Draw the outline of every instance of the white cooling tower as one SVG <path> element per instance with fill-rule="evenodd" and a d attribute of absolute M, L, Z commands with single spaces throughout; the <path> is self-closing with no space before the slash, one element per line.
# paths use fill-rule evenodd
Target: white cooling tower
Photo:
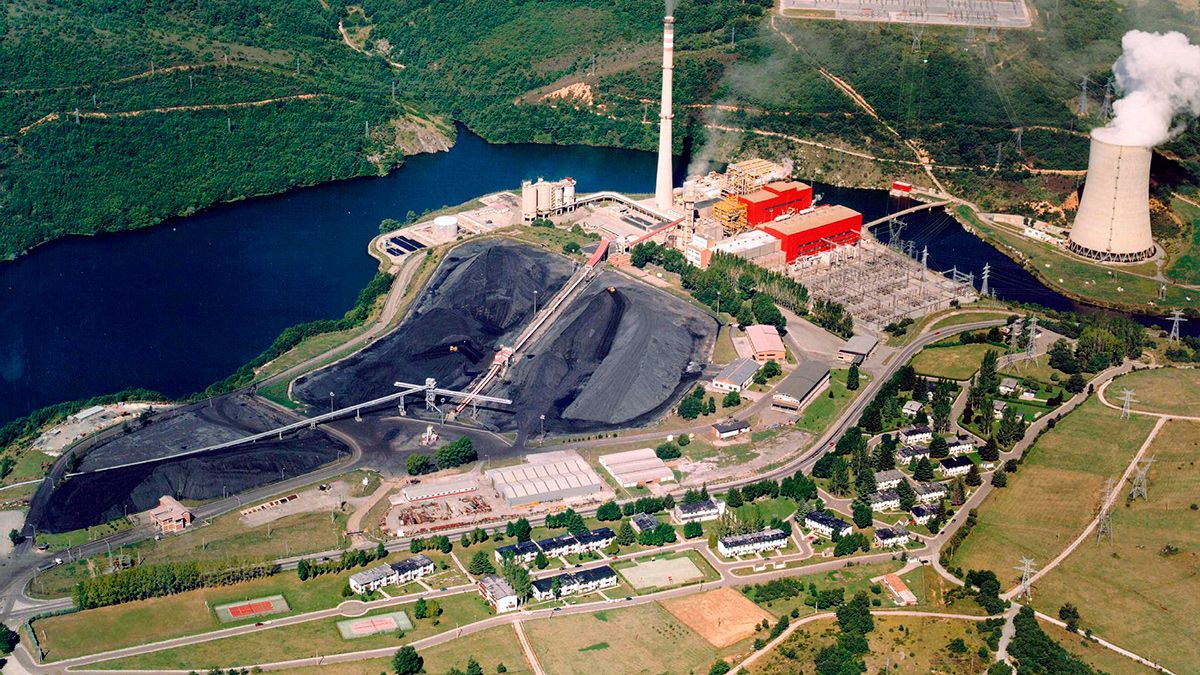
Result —
<path fill-rule="evenodd" d="M 1087 176 L 1081 201 L 1069 238 L 1069 249 L 1076 253 L 1095 260 L 1109 262 L 1134 262 L 1152 257 L 1156 250 L 1152 237 L 1149 210 L 1149 183 L 1152 151 L 1151 147 L 1117 145 L 1101 141 L 1093 133 Z"/>
<path fill-rule="evenodd" d="M 662 80 L 658 158 L 655 193 L 655 204 L 658 209 L 665 211 L 672 208 L 673 203 L 672 106 L 673 67 L 673 34 L 674 18 L 667 15 L 664 19 Z"/>

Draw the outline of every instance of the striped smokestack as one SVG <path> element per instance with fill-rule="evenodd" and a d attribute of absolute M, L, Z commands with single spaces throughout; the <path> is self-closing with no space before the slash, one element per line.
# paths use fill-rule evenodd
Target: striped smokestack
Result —
<path fill-rule="evenodd" d="M 673 187 L 672 122 L 673 51 L 673 16 L 664 16 L 663 51 L 663 69 L 660 120 L 660 131 L 655 196 L 656 207 L 661 210 L 667 210 L 673 207 L 672 191 Z"/>

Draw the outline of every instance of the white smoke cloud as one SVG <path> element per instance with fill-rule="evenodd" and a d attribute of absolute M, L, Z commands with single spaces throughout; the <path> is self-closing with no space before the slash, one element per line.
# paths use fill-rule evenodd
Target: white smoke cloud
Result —
<path fill-rule="evenodd" d="M 1182 125 L 1172 126 L 1178 116 L 1200 116 L 1200 45 L 1193 45 L 1181 32 L 1153 33 L 1134 30 L 1126 33 L 1122 40 L 1123 53 L 1113 66 L 1116 89 L 1123 96 L 1113 104 L 1114 117 L 1107 126 L 1095 130 L 1094 135 L 1101 141 L 1121 145 L 1153 146 L 1164 142 L 1183 129 Z"/>

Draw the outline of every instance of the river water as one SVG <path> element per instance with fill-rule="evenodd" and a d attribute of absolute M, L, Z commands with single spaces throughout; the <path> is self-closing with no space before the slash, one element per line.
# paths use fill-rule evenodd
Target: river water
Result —
<path fill-rule="evenodd" d="M 584 193 L 604 189 L 628 192 L 652 192 L 656 157 L 647 152 L 578 146 L 493 145 L 460 127 L 457 144 L 447 153 L 415 156 L 389 176 L 340 181 L 220 206 L 148 229 L 94 237 L 71 237 L 52 242 L 15 261 L 0 264 L 0 424 L 42 406 L 137 386 L 176 396 L 188 395 L 227 375 L 267 347 L 283 328 L 297 323 L 342 315 L 377 268 L 365 249 L 382 219 L 460 203 L 489 192 L 513 188 L 524 178 L 573 176 Z M 1000 297 L 1071 310 L 1076 304 L 1046 288 L 1008 258 L 970 234 L 943 213 L 909 215 L 904 237 L 928 246 L 930 267 L 978 272 L 986 261 L 992 265 L 992 284 Z M 867 221 L 901 208 L 882 191 L 816 187 L 826 203 L 842 203 L 862 211 Z"/>

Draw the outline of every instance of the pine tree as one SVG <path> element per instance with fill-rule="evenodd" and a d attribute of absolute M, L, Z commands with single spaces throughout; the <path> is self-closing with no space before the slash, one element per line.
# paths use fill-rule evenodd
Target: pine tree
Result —
<path fill-rule="evenodd" d="M 965 487 L 960 477 L 952 483 L 951 490 L 951 503 L 955 506 L 961 506 L 965 501 Z"/>
<path fill-rule="evenodd" d="M 736 487 L 730 489 L 727 494 L 726 499 L 727 506 L 730 508 L 737 508 L 743 505 L 743 501 L 741 491 Z"/>
<path fill-rule="evenodd" d="M 854 391 L 858 389 L 860 385 L 860 373 L 857 364 L 852 364 L 849 369 L 847 374 L 846 385 L 847 390 Z"/>
<path fill-rule="evenodd" d="M 966 484 L 973 487 L 981 485 L 982 479 L 978 469 L 978 466 L 973 463 L 969 469 L 965 480 Z"/>
<path fill-rule="evenodd" d="M 543 551 L 539 551 L 536 555 L 534 560 L 534 564 L 539 570 L 544 569 L 548 566 L 549 562 Z"/>
<path fill-rule="evenodd" d="M 618 528 L 615 539 L 616 543 L 622 546 L 627 546 L 633 544 L 636 540 L 636 533 L 628 520 L 622 520 L 621 524 Z"/>
<path fill-rule="evenodd" d="M 911 510 L 915 504 L 916 500 L 915 492 L 912 487 L 906 479 L 902 479 L 896 489 L 896 492 L 900 501 L 901 509 L 905 511 Z"/>
<path fill-rule="evenodd" d="M 932 481 L 934 478 L 934 473 L 933 468 L 928 458 L 922 457 L 918 460 L 914 473 L 914 476 L 917 480 L 925 482 Z"/>
<path fill-rule="evenodd" d="M 830 476 L 830 491 L 834 494 L 840 496 L 848 494 L 850 487 L 848 468 L 847 463 L 840 457 L 836 457 L 833 463 Z"/>

